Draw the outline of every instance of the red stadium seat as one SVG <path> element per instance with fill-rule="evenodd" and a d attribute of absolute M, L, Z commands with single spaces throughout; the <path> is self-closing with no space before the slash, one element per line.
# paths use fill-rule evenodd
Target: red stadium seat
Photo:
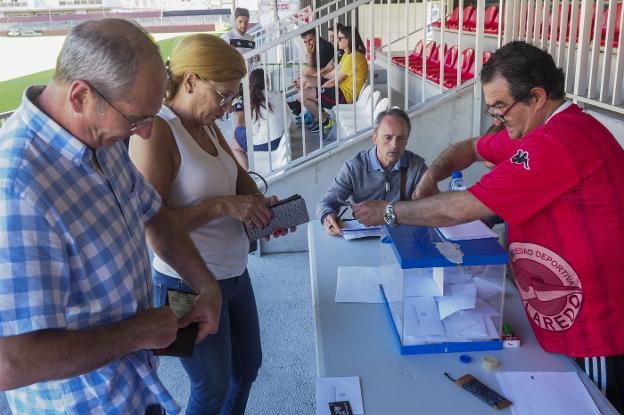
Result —
<path fill-rule="evenodd" d="M 475 64 L 474 59 L 474 49 L 468 48 L 462 51 L 462 55 L 460 73 L 461 71 L 461 82 L 474 77 L 474 68 Z M 451 73 L 445 73 L 444 86 L 448 88 L 454 88 L 457 84 L 457 75 L 456 71 Z"/>
<path fill-rule="evenodd" d="M 427 62 L 427 66 L 429 66 L 429 61 L 433 55 L 437 55 L 438 51 L 437 43 L 434 41 L 428 41 L 424 51 L 425 55 L 425 59 Z M 420 58 L 410 63 L 409 67 L 411 72 L 416 73 L 416 70 L 420 68 L 422 71 L 423 59 L 422 61 L 422 54 Z"/>
<path fill-rule="evenodd" d="M 449 27 L 449 24 L 452 24 L 457 25 L 459 20 L 459 6 L 453 10 L 453 11 L 451 15 L 447 17 L 445 24 L 445 27 Z M 437 27 L 441 27 L 441 21 L 439 20 L 437 21 L 432 23 L 432 26 Z"/>
<path fill-rule="evenodd" d="M 484 64 L 492 57 L 493 53 L 489 51 L 485 51 L 483 54 L 483 58 L 482 63 Z"/>
<path fill-rule="evenodd" d="M 416 44 L 414 48 L 408 57 L 409 63 L 414 62 L 421 58 L 423 51 L 423 41 L 421 38 Z M 403 67 L 405 66 L 405 56 L 396 56 L 392 58 L 393 63 Z"/>
<path fill-rule="evenodd" d="M 456 72 L 457 68 L 458 50 L 458 46 L 454 45 L 447 50 L 445 54 L 444 63 L 444 73 L 452 72 Z M 426 78 L 434 82 L 439 83 L 440 79 L 440 65 L 428 67 L 427 68 Z"/>
<path fill-rule="evenodd" d="M 473 5 L 469 5 L 464 8 L 463 13 L 462 22 L 463 20 L 463 29 L 461 30 L 469 30 L 467 27 L 469 22 L 470 22 L 474 13 L 476 16 L 476 9 Z M 457 23 L 453 24 L 449 24 L 448 27 L 454 29 L 459 29 L 459 22 L 460 24 L 459 20 Z M 476 21 L 476 17 L 475 15 L 475 19 Z"/>
<path fill-rule="evenodd" d="M 432 67 L 437 66 L 439 67 L 440 63 L 439 54 L 441 45 L 436 45 L 426 57 L 426 64 L 427 70 Z M 422 61 L 418 61 L 414 66 L 410 66 L 410 70 L 414 73 L 418 75 L 423 75 L 423 68 Z M 443 48 L 444 52 L 446 49 L 446 43 Z"/>
<path fill-rule="evenodd" d="M 492 34 L 498 33 L 499 15 L 498 10 L 498 6 L 494 5 L 489 7 L 485 9 L 484 26 L 484 32 Z"/>

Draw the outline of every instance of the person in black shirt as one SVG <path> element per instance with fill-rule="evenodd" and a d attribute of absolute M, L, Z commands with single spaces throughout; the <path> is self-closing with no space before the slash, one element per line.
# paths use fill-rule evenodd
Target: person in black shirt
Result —
<path fill-rule="evenodd" d="M 317 71 L 320 73 L 320 84 L 324 84 L 327 80 L 324 76 L 334 70 L 334 45 L 330 42 L 319 36 L 318 43 L 319 65 L 317 65 L 316 60 L 317 53 L 316 51 L 317 45 L 315 28 L 301 34 L 306 50 L 306 66 L 302 72 L 302 78 L 294 80 L 294 85 L 297 90 L 309 88 L 315 88 L 317 85 Z M 296 101 L 289 102 L 289 104 L 296 118 L 301 115 L 301 103 L 300 95 Z"/>

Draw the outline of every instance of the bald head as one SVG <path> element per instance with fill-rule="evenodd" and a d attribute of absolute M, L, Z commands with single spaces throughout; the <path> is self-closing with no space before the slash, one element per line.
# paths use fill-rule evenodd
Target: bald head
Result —
<path fill-rule="evenodd" d="M 140 69 L 149 68 L 164 81 L 164 65 L 157 46 L 148 33 L 136 24 L 126 20 L 109 18 L 84 22 L 74 27 L 66 39 L 58 57 L 54 81 L 60 83 L 69 83 L 75 80 L 85 80 L 113 101 L 122 98 L 132 86 Z"/>

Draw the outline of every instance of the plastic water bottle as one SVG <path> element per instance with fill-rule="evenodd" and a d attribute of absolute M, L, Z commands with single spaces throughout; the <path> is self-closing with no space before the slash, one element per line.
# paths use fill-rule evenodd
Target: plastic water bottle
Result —
<path fill-rule="evenodd" d="M 449 184 L 449 191 L 461 191 L 466 190 L 466 187 L 463 180 L 463 176 L 462 172 L 458 171 L 454 171 L 452 174 L 450 183 Z"/>

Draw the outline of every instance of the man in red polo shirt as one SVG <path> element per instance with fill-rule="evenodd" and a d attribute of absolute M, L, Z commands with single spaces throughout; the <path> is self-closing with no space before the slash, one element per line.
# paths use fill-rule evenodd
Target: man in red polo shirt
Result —
<path fill-rule="evenodd" d="M 354 215 L 365 224 L 395 223 L 428 226 L 444 226 L 467 222 L 495 214 L 507 221 L 510 261 L 523 304 L 537 339 L 546 351 L 564 354 L 575 358 L 619 411 L 624 412 L 624 332 L 618 328 L 624 319 L 624 275 L 621 262 L 624 236 L 624 150 L 602 124 L 575 105 L 564 100 L 564 75 L 549 54 L 524 42 L 512 42 L 499 49 L 484 66 L 481 75 L 488 111 L 497 125 L 504 125 L 505 129 L 493 134 L 457 143 L 440 154 L 420 181 L 414 195 L 420 200 L 391 203 L 381 201 L 365 202 L 354 206 Z M 456 170 L 462 170 L 477 161 L 488 161 L 496 166 L 477 183 L 466 191 L 438 194 L 437 183 Z"/>

